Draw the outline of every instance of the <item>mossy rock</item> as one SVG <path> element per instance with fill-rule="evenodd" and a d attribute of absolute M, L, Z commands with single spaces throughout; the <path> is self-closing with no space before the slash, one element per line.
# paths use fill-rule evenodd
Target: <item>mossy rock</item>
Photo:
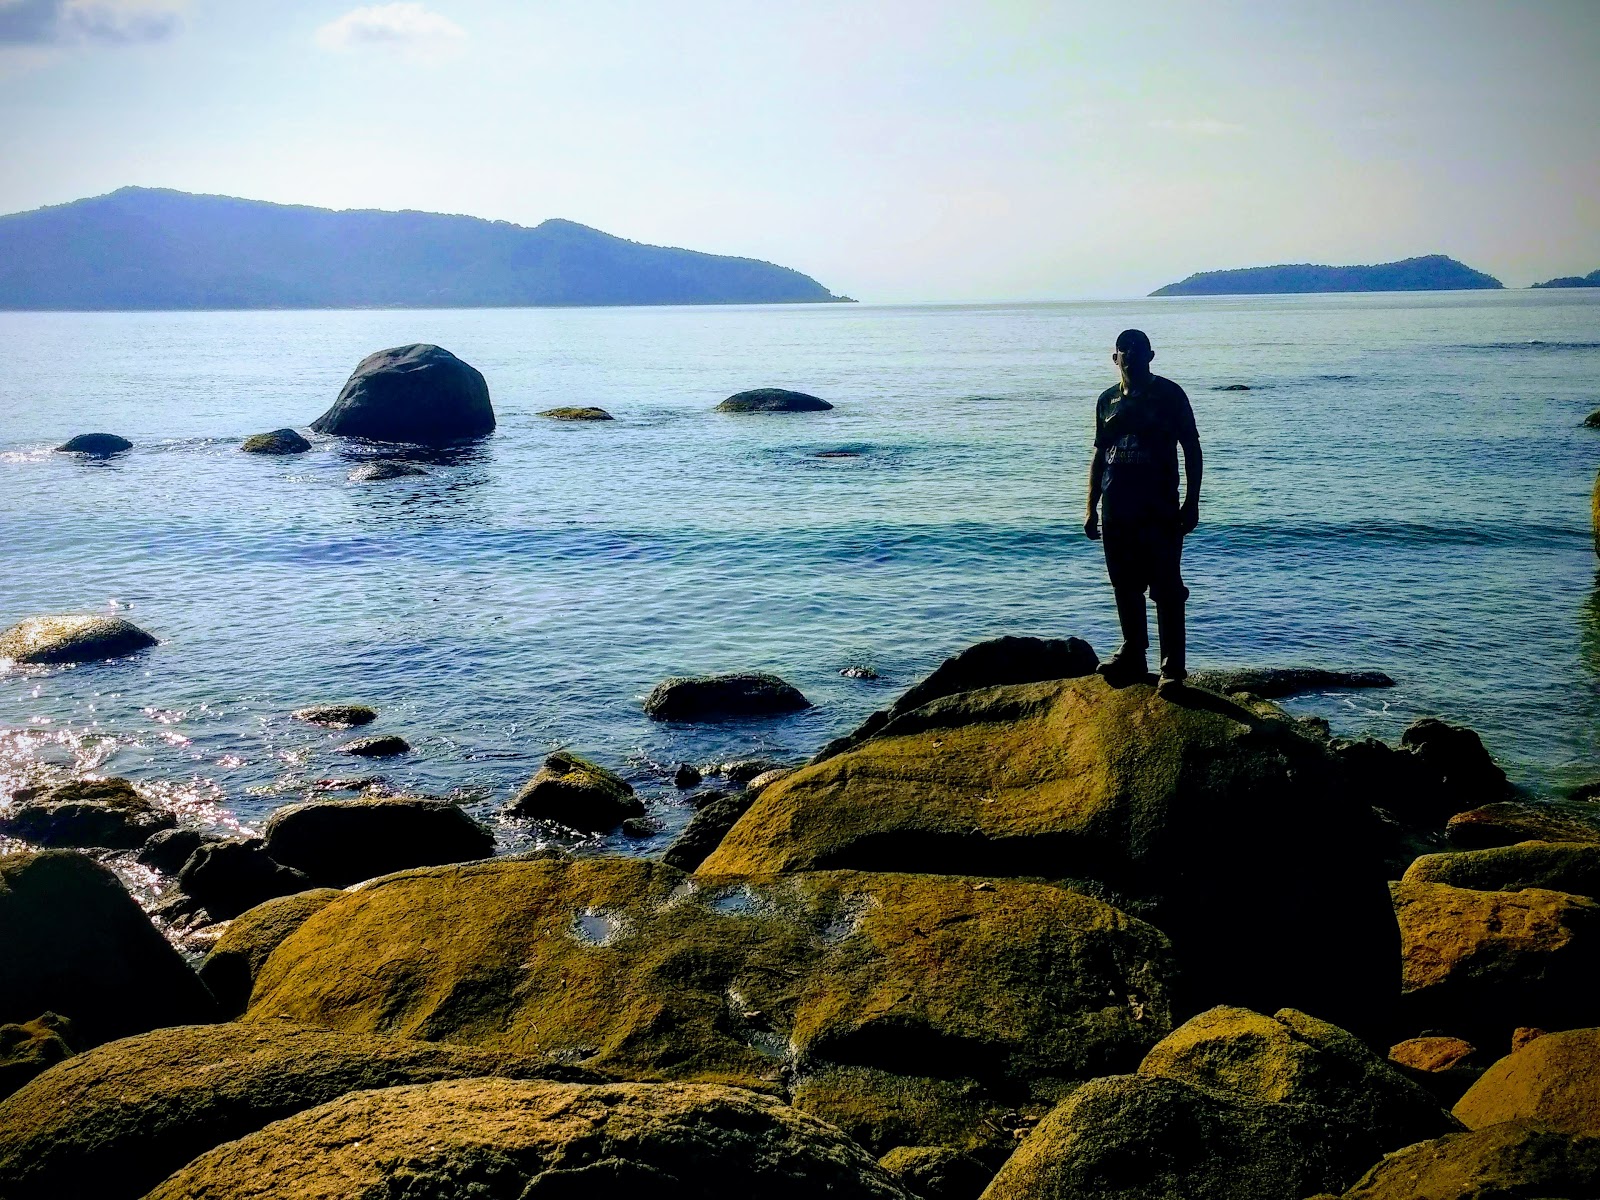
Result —
<path fill-rule="evenodd" d="M 10 1095 L 50 1066 L 71 1056 L 73 1052 L 69 1039 L 73 1036 L 70 1021 L 56 1013 L 45 1013 L 27 1022 L 0 1024 L 0 1101 Z"/>
<path fill-rule="evenodd" d="M 1477 1047 L 1463 1039 L 1445 1035 L 1425 1035 L 1408 1039 L 1390 1047 L 1388 1057 L 1390 1061 L 1402 1067 L 1429 1073 L 1447 1072 L 1460 1067 L 1470 1067 L 1478 1052 Z"/>
<path fill-rule="evenodd" d="M 62 614 L 27 618 L 0 634 L 0 659 L 11 659 L 20 664 L 40 665 L 91 662 L 128 656 L 158 644 L 156 638 L 132 623 L 121 618 L 79 614 Z"/>
<path fill-rule="evenodd" d="M 582 1074 L 496 1052 L 383 1037 L 351 1035 L 275 1022 L 261 1025 L 224 1024 L 163 1029 L 103 1045 L 58 1065 L 0 1104 L 0 1194 L 11 1200 L 56 1200 L 63 1197 L 93 1197 L 97 1200 L 135 1200 L 195 1157 L 280 1120 L 352 1092 L 488 1075 L 527 1078 L 571 1077 Z"/>
<path fill-rule="evenodd" d="M 1454 1115 L 1470 1129 L 1482 1129 L 1499 1122 L 1525 1119 L 1539 1122 L 1568 1134 L 1600 1137 L 1600 1027 L 1549 1033 L 1532 1041 L 1490 1066 L 1454 1107 Z"/>
<path fill-rule="evenodd" d="M 1272 1010 L 1294 1004 L 1334 1016 L 1348 1026 L 1380 1022 L 1398 993 L 1397 940 L 1385 890 L 1380 836 L 1365 798 L 1342 790 L 1325 746 L 1271 705 L 1248 706 L 1193 688 L 1170 701 L 1145 684 L 1113 689 L 1098 675 L 1057 681 L 987 688 L 944 696 L 899 717 L 857 747 L 800 770 L 766 788 L 699 869 L 706 874 L 764 874 L 837 868 L 1090 880 L 1149 904 L 1148 917 L 1172 937 L 1185 973 L 1189 1007 L 1224 1001 Z"/>
<path fill-rule="evenodd" d="M 307 801 L 277 809 L 263 827 L 266 852 L 276 861 L 303 873 L 314 886 L 341 887 L 410 868 L 481 859 L 494 854 L 494 834 L 448 800 L 413 796 L 367 796 L 348 799 Z"/>
<path fill-rule="evenodd" d="M 43 847 L 132 849 L 142 846 L 151 835 L 174 828 L 177 819 L 139 794 L 129 780 L 115 777 L 103 780 L 78 780 L 65 783 L 15 805 L 10 811 L 0 815 L 0 833 Z"/>
<path fill-rule="evenodd" d="M 1449 1135 L 1410 1146 L 1384 1158 L 1343 1195 L 1343 1200 L 1509 1200 L 1514 1197 L 1544 1200 L 1591 1200 L 1600 1193 L 1600 1139 L 1569 1136 L 1536 1123 L 1513 1121 L 1466 1133 Z"/>
<path fill-rule="evenodd" d="M 628 1194 L 720 1200 L 810 1200 L 823 1195 L 840 1200 L 909 1200 L 909 1196 L 881 1167 L 837 1131 L 772 1099 L 737 1089 L 704 1085 L 645 1084 L 579 1085 L 499 1079 L 472 1079 L 353 1093 L 204 1154 L 149 1193 L 149 1200 L 194 1200 L 205 1197 L 251 1200 L 297 1196 L 402 1196 L 415 1200 L 455 1200 L 460 1197 L 608 1197 Z"/>
<path fill-rule="evenodd" d="M 977 1200 L 994 1173 L 988 1165 L 971 1155 L 947 1146 L 899 1146 L 879 1159 L 880 1164 L 912 1193 L 924 1200 Z"/>
<path fill-rule="evenodd" d="M 356 704 L 323 704 L 310 706 L 295 710 L 290 716 L 305 722 L 335 728 L 347 728 L 368 724 L 376 720 L 378 713 L 368 706 Z"/>
<path fill-rule="evenodd" d="M 0 856 L 0 1023 L 24 1023 L 48 1011 L 71 1019 L 79 1044 L 90 1045 L 162 1026 L 215 1019 L 215 1005 L 200 980 L 152 924 L 110 869 L 74 851 L 46 851 Z"/>
<path fill-rule="evenodd" d="M 643 817 L 645 810 L 628 783 L 616 774 L 592 762 L 564 750 L 547 756 L 541 769 L 504 808 L 505 815 L 550 821 L 577 830 L 591 832 L 609 832 L 629 818 Z"/>
<path fill-rule="evenodd" d="M 558 421 L 579 422 L 612 421 L 614 416 L 602 408 L 589 406 L 565 406 L 542 411 L 538 415 L 545 418 Z"/>
<path fill-rule="evenodd" d="M 642 859 L 604 857 L 507 861 L 408 872 L 369 884 L 326 905 L 283 941 L 259 973 L 246 1022 L 288 1018 L 345 1030 L 454 1041 L 560 1061 L 639 1080 L 690 1079 L 769 1089 L 834 1066 L 862 1066 L 899 1074 L 975 1079 L 999 1094 L 1025 1096 L 1052 1081 L 1083 1079 L 1131 1065 L 1170 1028 L 1169 948 L 1159 932 L 1097 900 L 1045 885 L 837 871 L 763 880 L 702 880 Z"/>
<path fill-rule="evenodd" d="M 1600 899 L 1600 844 L 1567 842 L 1523 842 L 1511 846 L 1424 855 L 1416 859 L 1404 874 L 1404 882 L 1429 882 L 1482 891 L 1518 891 L 1533 887 Z"/>
<path fill-rule="evenodd" d="M 76 435 L 63 444 L 55 448 L 56 452 L 80 454 L 89 458 L 106 458 L 131 450 L 133 444 L 121 436 L 101 432 Z"/>
<path fill-rule="evenodd" d="M 879 1155 L 910 1144 L 938 1143 L 985 1163 L 990 1176 L 1013 1150 L 1023 1107 L 1037 1119 L 1052 1105 L 1032 1102 L 1023 1092 L 994 1087 L 974 1079 L 908 1075 L 862 1066 L 829 1066 L 793 1080 L 790 1103 L 844 1131 L 856 1142 Z M 926 1069 L 939 1069 L 939 1063 L 928 1063 Z"/>
<path fill-rule="evenodd" d="M 267 455 L 293 455 L 307 452 L 312 448 L 310 442 L 292 428 L 283 428 L 267 433 L 252 435 L 244 440 L 240 448 L 242 452 Z"/>
<path fill-rule="evenodd" d="M 716 411 L 730 413 L 786 413 L 825 411 L 833 409 L 833 405 L 813 395 L 779 388 L 757 388 L 738 393 L 728 397 L 716 406 Z"/>
<path fill-rule="evenodd" d="M 671 677 L 656 684 L 643 703 L 644 713 L 653 720 L 687 722 L 728 720 L 779 715 L 805 710 L 813 706 L 799 690 L 776 675 L 762 672 Z"/>
<path fill-rule="evenodd" d="M 358 738 L 337 747 L 338 752 L 366 758 L 383 757 L 393 757 L 410 753 L 411 745 L 402 736 L 391 734 Z"/>
<path fill-rule="evenodd" d="M 1464 849 L 1479 849 L 1513 845 L 1527 841 L 1544 841 L 1600 843 L 1600 820 L 1594 815 L 1592 806 L 1563 806 L 1550 802 L 1499 801 L 1453 815 L 1446 825 L 1447 838 L 1455 845 Z"/>
<path fill-rule="evenodd" d="M 256 976 L 274 949 L 309 917 L 343 894 L 339 889 L 316 888 L 269 900 L 252 908 L 235 918 L 201 963 L 198 974 L 216 999 L 224 1015 L 231 1018 L 247 1008 Z"/>

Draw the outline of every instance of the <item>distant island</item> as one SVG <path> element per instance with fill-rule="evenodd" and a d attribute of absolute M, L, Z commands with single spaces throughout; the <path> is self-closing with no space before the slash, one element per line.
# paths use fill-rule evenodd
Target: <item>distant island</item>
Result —
<path fill-rule="evenodd" d="M 129 186 L 107 195 L 0 217 L 0 310 L 170 310 L 393 307 L 400 308 L 850 302 L 798 271 L 767 262 L 636 243 L 566 220 L 550 219 L 532 228 L 471 217 L 410 211 L 332 210 Z"/>
<path fill-rule="evenodd" d="M 1532 288 L 1567 288 L 1600 287 L 1600 270 L 1595 270 L 1584 276 L 1568 276 L 1555 278 L 1539 283 L 1531 284 Z"/>
<path fill-rule="evenodd" d="M 1389 263 L 1344 267 L 1308 264 L 1290 264 L 1199 273 L 1151 292 L 1152 297 L 1175 296 L 1458 290 L 1503 288 L 1502 282 L 1444 255 L 1430 255 Z"/>

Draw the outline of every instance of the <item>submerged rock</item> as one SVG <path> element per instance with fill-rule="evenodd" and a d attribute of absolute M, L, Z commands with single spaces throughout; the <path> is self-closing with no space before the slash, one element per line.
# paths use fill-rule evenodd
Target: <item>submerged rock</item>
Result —
<path fill-rule="evenodd" d="M 54 1064 L 71 1056 L 71 1022 L 58 1014 L 47 1012 L 27 1022 L 0 1024 L 0 1101 Z"/>
<path fill-rule="evenodd" d="M 427 797 L 401 796 L 308 801 L 279 808 L 269 817 L 263 831 L 267 853 L 275 860 L 306 874 L 311 885 L 341 887 L 409 868 L 477 860 L 494 854 L 494 834 L 449 801 Z"/>
<path fill-rule="evenodd" d="M 267 900 L 303 891 L 313 886 L 310 878 L 301 872 L 278 862 L 269 855 L 261 838 L 241 837 L 220 840 L 199 846 L 185 862 L 178 875 L 178 888 L 204 908 L 214 921 L 229 920 Z"/>
<path fill-rule="evenodd" d="M 256 976 L 273 950 L 309 917 L 343 894 L 339 889 L 315 888 L 268 900 L 251 908 L 232 921 L 201 964 L 198 974 L 218 1001 L 225 1018 L 233 1018 L 247 1007 Z"/>
<path fill-rule="evenodd" d="M 739 673 L 722 675 L 669 678 L 656 685 L 644 702 L 644 712 L 653 719 L 667 721 L 710 721 L 782 714 L 808 709 L 812 705 L 798 690 L 779 677 L 768 673 Z"/>
<path fill-rule="evenodd" d="M 64 614 L 27 618 L 0 634 L 0 658 L 8 658 L 23 664 L 54 664 L 88 662 L 127 656 L 158 644 L 157 639 L 132 623 L 121 618 L 78 614 Z"/>
<path fill-rule="evenodd" d="M 601 407 L 558 407 L 538 413 L 539 416 L 558 421 L 613 421 L 614 417 Z"/>
<path fill-rule="evenodd" d="M 311 450 L 311 443 L 292 428 L 284 428 L 267 433 L 252 435 L 244 440 L 240 448 L 242 452 L 269 455 L 295 455 Z"/>
<path fill-rule="evenodd" d="M 689 763 L 680 763 L 675 770 L 673 778 L 674 786 L 682 790 L 687 790 L 698 786 L 703 781 L 703 775 L 699 770 Z"/>
<path fill-rule="evenodd" d="M 312 423 L 311 428 L 320 433 L 378 441 L 435 444 L 481 437 L 492 432 L 496 424 L 487 386 L 481 373 L 449 352 L 435 345 L 413 344 L 376 352 L 360 362 L 330 409 Z"/>
<path fill-rule="evenodd" d="M 44 847 L 133 849 L 142 846 L 151 835 L 174 828 L 177 818 L 141 796 L 127 779 L 115 777 L 104 780 L 79 780 L 65 783 L 14 806 L 9 812 L 0 813 L 0 833 Z"/>
<path fill-rule="evenodd" d="M 1546 1034 L 1530 1042 L 1490 1066 L 1456 1104 L 1453 1114 L 1470 1129 L 1483 1129 L 1503 1121 L 1533 1120 L 1568 1134 L 1600 1138 L 1600 1028 L 1584 1028 Z"/>
<path fill-rule="evenodd" d="M 1385 688 L 1394 686 L 1394 680 L 1384 672 L 1373 670 L 1345 671 L 1300 667 L 1296 668 L 1251 668 L 1197 671 L 1191 674 L 1187 682 L 1192 686 L 1205 688 L 1222 693 L 1246 692 L 1268 699 L 1280 698 L 1314 690 L 1350 688 Z"/>
<path fill-rule="evenodd" d="M 378 735 L 355 739 L 338 747 L 339 752 L 362 757 L 391 757 L 410 753 L 411 746 L 404 738 L 397 735 Z"/>
<path fill-rule="evenodd" d="M 1499 1124 L 1477 1131 L 1450 1135 L 1409 1146 L 1385 1157 L 1342 1196 L 1342 1200 L 1498 1200 L 1511 1197 L 1547 1200 L 1589 1200 L 1600 1193 L 1600 1139 L 1571 1137 L 1534 1123 L 1517 1121 Z"/>
<path fill-rule="evenodd" d="M 1530 841 L 1508 846 L 1424 855 L 1416 859 L 1405 872 L 1404 882 L 1429 882 L 1482 891 L 1518 891 L 1530 888 L 1540 888 L 1600 899 L 1600 843 Z"/>
<path fill-rule="evenodd" d="M 411 476 L 421 476 L 429 474 L 424 468 L 411 463 L 392 460 L 383 460 L 364 464 L 351 471 L 347 477 L 350 482 L 371 482 Z"/>
<path fill-rule="evenodd" d="M 106 433 L 90 433 L 75 436 L 61 446 L 56 447 L 56 452 L 80 454 L 92 458 L 105 458 L 128 451 L 133 447 L 131 442 L 117 435 Z"/>
<path fill-rule="evenodd" d="M 356 704 L 324 704 L 301 708 L 293 711 L 291 715 L 294 719 L 334 728 L 348 728 L 368 724 L 376 720 L 378 713 L 368 706 Z"/>
<path fill-rule="evenodd" d="M 628 783 L 614 773 L 566 751 L 559 751 L 547 756 L 541 769 L 503 809 L 507 815 L 550 821 L 581 831 L 608 833 L 628 819 L 642 817 L 645 810 Z"/>
<path fill-rule="evenodd" d="M 817 397 L 808 394 L 777 388 L 759 388 L 738 393 L 727 398 L 716 406 L 716 411 L 731 413 L 776 413 L 809 412 L 831 410 L 833 405 Z"/>

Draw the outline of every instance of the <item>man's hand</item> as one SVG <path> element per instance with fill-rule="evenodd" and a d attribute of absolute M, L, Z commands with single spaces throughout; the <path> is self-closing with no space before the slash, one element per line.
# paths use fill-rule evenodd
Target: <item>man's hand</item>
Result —
<path fill-rule="evenodd" d="M 1085 536 L 1092 541 L 1100 540 L 1100 532 L 1098 516 L 1094 510 L 1089 510 L 1084 525 Z"/>
<path fill-rule="evenodd" d="M 1186 536 L 1196 528 L 1199 518 L 1198 501 L 1186 501 L 1181 507 L 1179 517 L 1179 528 L 1180 534 Z"/>

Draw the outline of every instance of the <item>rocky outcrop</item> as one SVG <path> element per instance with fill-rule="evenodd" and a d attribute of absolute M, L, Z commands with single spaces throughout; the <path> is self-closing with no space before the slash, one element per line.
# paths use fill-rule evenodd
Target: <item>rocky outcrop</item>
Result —
<path fill-rule="evenodd" d="M 1229 670 L 1211 670 L 1192 672 L 1188 680 L 1189 685 L 1223 693 L 1246 692 L 1268 700 L 1319 690 L 1393 687 L 1395 681 L 1384 672 L 1373 670 L 1345 671 L 1302 667 L 1298 668 L 1245 668 Z"/>
<path fill-rule="evenodd" d="M 589 421 L 610 421 L 615 419 L 610 413 L 600 407 L 575 407 L 569 406 L 555 408 L 537 413 L 540 416 L 551 420 L 584 422 Z"/>
<path fill-rule="evenodd" d="M 347 477 L 350 482 L 371 482 L 411 476 L 423 476 L 429 474 L 425 469 L 413 463 L 391 460 L 382 460 L 361 465 L 351 471 Z"/>
<path fill-rule="evenodd" d="M 549 821 L 580 831 L 605 833 L 616 828 L 626 820 L 643 816 L 645 810 L 630 784 L 614 773 L 567 751 L 559 751 L 547 756 L 541 769 L 504 808 L 505 815 Z"/>
<path fill-rule="evenodd" d="M 103 780 L 79 780 L 65 783 L 15 805 L 9 812 L 0 813 L 0 833 L 41 847 L 133 849 L 142 846 L 151 835 L 175 827 L 176 817 L 142 797 L 127 779 L 114 777 Z"/>
<path fill-rule="evenodd" d="M 244 1011 L 248 1005 L 255 978 L 272 951 L 308 918 L 345 893 L 337 889 L 315 888 L 267 900 L 234 919 L 198 968 L 200 976 L 218 1002 L 224 1016 L 231 1018 Z"/>
<path fill-rule="evenodd" d="M 747 790 L 739 793 L 726 794 L 696 810 L 688 823 L 662 857 L 667 865 L 692 873 L 719 846 L 726 835 L 749 808 L 756 796 Z"/>
<path fill-rule="evenodd" d="M 376 720 L 378 713 L 368 706 L 356 704 L 323 704 L 305 707 L 292 711 L 291 716 L 295 719 L 332 728 L 349 728 L 368 724 Z"/>
<path fill-rule="evenodd" d="M 881 1157 L 880 1164 L 910 1192 L 923 1200 L 977 1200 L 994 1173 L 984 1162 L 972 1155 L 947 1146 L 900 1146 Z"/>
<path fill-rule="evenodd" d="M 1547 1200 L 1589 1200 L 1600 1193 L 1600 1139 L 1571 1137 L 1533 1123 L 1508 1122 L 1473 1132 L 1449 1135 L 1407 1147 L 1383 1159 L 1344 1194 L 1341 1200 L 1500 1200 L 1511 1197 Z"/>
<path fill-rule="evenodd" d="M 80 454 L 90 458 L 105 458 L 128 451 L 132 448 L 132 443 L 126 439 L 109 433 L 89 433 L 75 436 L 62 445 L 55 448 L 56 452 Z"/>
<path fill-rule="evenodd" d="M 481 437 L 492 432 L 496 424 L 487 386 L 481 373 L 449 352 L 435 345 L 413 344 L 376 352 L 360 362 L 330 409 L 312 423 L 311 428 L 320 433 L 378 441 L 435 444 Z"/>
<path fill-rule="evenodd" d="M 1478 850 L 1429 854 L 1418 857 L 1405 872 L 1404 883 L 1430 882 L 1483 891 L 1518 891 L 1533 887 L 1600 899 L 1600 844 L 1576 842 L 1532 842 Z"/>
<path fill-rule="evenodd" d="M 393 757 L 409 753 L 412 746 L 403 738 L 398 735 L 389 734 L 357 738 L 336 748 L 339 752 L 361 757 Z"/>
<path fill-rule="evenodd" d="M 810 708 L 811 704 L 798 690 L 777 676 L 767 673 L 739 673 L 722 675 L 669 678 L 656 685 L 644 702 L 644 711 L 651 719 L 666 721 L 712 721 L 783 714 Z"/>
<path fill-rule="evenodd" d="M 1492 760 L 1474 730 L 1426 717 L 1406 728 L 1396 748 L 1370 737 L 1358 740 L 1331 739 L 1330 750 L 1349 790 L 1367 797 L 1372 805 L 1387 812 L 1400 828 L 1434 831 L 1453 814 L 1482 805 L 1499 805 L 1511 793 L 1505 774 Z"/>
<path fill-rule="evenodd" d="M 728 397 L 716 406 L 716 411 L 728 413 L 786 413 L 824 411 L 833 409 L 833 405 L 817 397 L 804 393 L 776 388 L 759 388 L 738 393 Z"/>
<path fill-rule="evenodd" d="M 213 1019 L 216 1010 L 204 986 L 152 924 L 110 870 L 79 853 L 67 850 L 0 856 L 0 1023 L 22 1023 L 49 1011 L 69 1018 L 82 1044 L 89 1045 L 161 1026 Z"/>
<path fill-rule="evenodd" d="M 303 891 L 313 886 L 310 878 L 302 872 L 279 863 L 269 855 L 261 838 L 241 837 L 209 842 L 198 847 L 185 862 L 178 875 L 178 888 L 215 921 L 229 920 L 267 900 Z"/>
<path fill-rule="evenodd" d="M 427 797 L 401 796 L 308 801 L 278 809 L 269 818 L 263 830 L 267 853 L 276 861 L 303 873 L 314 886 L 340 887 L 415 867 L 469 861 L 493 855 L 494 835 L 451 802 Z"/>
<path fill-rule="evenodd" d="M 69 1040 L 72 1036 L 71 1023 L 59 1014 L 45 1013 L 28 1022 L 0 1024 L 0 1101 L 55 1063 L 70 1057 L 73 1052 Z"/>
<path fill-rule="evenodd" d="M 237 1200 L 290 1196 L 364 1196 L 455 1197 L 475 1194 L 530 1197 L 691 1196 L 714 1200 L 807 1200 L 820 1195 L 846 1200 L 910 1200 L 886 1172 L 837 1131 L 768 1097 L 724 1086 L 657 1084 L 579 1085 L 498 1079 L 473 1079 L 355 1093 L 292 1117 L 200 1157 L 150 1192 L 150 1200 L 224 1196 Z"/>
<path fill-rule="evenodd" d="M 1452 844 L 1467 849 L 1507 846 L 1527 841 L 1579 842 L 1600 843 L 1600 818 L 1574 807 L 1560 807 L 1553 803 L 1534 803 L 1514 801 L 1500 801 L 1458 813 L 1447 822 L 1446 834 Z"/>
<path fill-rule="evenodd" d="M 75 614 L 29 617 L 0 634 L 0 657 L 24 664 L 55 664 L 89 662 L 128 656 L 158 644 L 153 636 L 122 618 Z"/>
<path fill-rule="evenodd" d="M 1568 1134 L 1600 1138 L 1600 1028 L 1584 1028 L 1546 1034 L 1532 1041 L 1490 1066 L 1454 1107 L 1454 1115 L 1470 1129 L 1483 1129 L 1500 1122 L 1518 1120 L 1536 1121 Z"/>
<path fill-rule="evenodd" d="M 252 435 L 244 440 L 240 448 L 242 452 L 269 455 L 293 455 L 307 452 L 312 448 L 311 443 L 292 428 L 283 428 L 267 433 Z"/>
<path fill-rule="evenodd" d="M 195 1157 L 280 1120 L 354 1092 L 478 1076 L 571 1077 L 574 1072 L 498 1053 L 391 1038 L 334 1033 L 277 1021 L 264 1026 L 214 1025 L 164 1029 L 102 1045 L 47 1072 L 0 1106 L 0 1194 L 11 1200 L 60 1200 L 65 1197 L 135 1200 Z"/>
<path fill-rule="evenodd" d="M 1189 983 L 1191 1005 L 1228 1002 L 1273 1009 L 1293 1004 L 1316 1008 L 1359 1030 L 1377 1020 L 1396 995 L 1398 950 L 1369 804 L 1339 787 L 1324 746 L 1275 708 L 1251 708 L 1194 688 L 1170 702 L 1145 684 L 1114 689 L 1096 675 L 1081 678 L 964 692 L 924 704 L 851 751 L 807 767 L 767 787 L 700 869 L 705 874 L 758 874 L 838 868 L 1091 880 L 1149 905 L 1144 914 L 1172 937 Z"/>

